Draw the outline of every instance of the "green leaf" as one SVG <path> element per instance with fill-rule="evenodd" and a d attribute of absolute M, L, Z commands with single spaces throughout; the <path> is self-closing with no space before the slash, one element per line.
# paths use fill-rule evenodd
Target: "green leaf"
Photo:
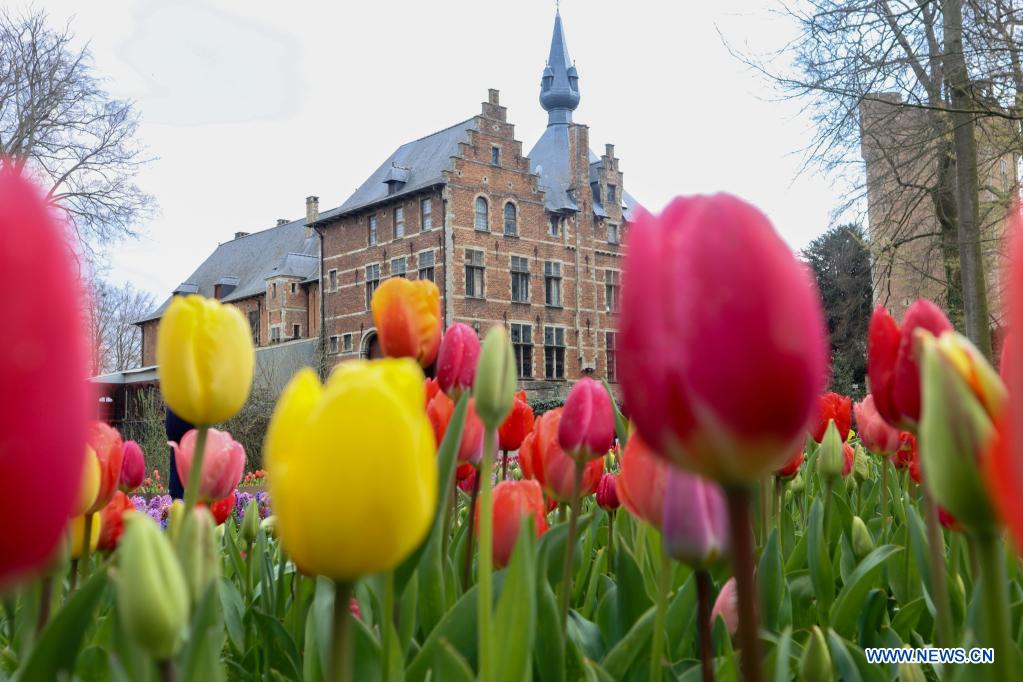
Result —
<path fill-rule="evenodd" d="M 631 552 L 624 544 L 616 548 L 614 555 L 615 571 L 618 580 L 617 585 L 617 611 L 619 632 L 627 632 L 651 606 L 653 602 L 646 589 L 645 581 L 637 563 Z"/>
<path fill-rule="evenodd" d="M 622 450 L 626 447 L 628 440 L 628 434 L 629 428 L 628 421 L 620 410 L 610 386 L 606 380 L 602 380 L 602 384 L 610 397 L 614 413 L 615 431 Z"/>
<path fill-rule="evenodd" d="M 909 543 L 913 552 L 913 556 L 927 603 L 929 609 L 932 614 L 936 613 L 932 598 L 933 592 L 931 570 L 928 552 L 928 543 L 925 525 L 916 509 L 912 504 L 905 508 L 906 522 L 909 533 Z M 944 555 L 944 546 L 942 550 Z"/>
<path fill-rule="evenodd" d="M 220 584 L 219 595 L 225 623 L 228 635 L 233 646 L 239 652 L 245 651 L 245 631 L 243 625 L 244 608 L 241 596 L 233 582 L 225 578 L 220 578 Z"/>
<path fill-rule="evenodd" d="M 656 609 L 651 606 L 635 623 L 625 635 L 607 654 L 601 662 L 603 669 L 615 679 L 623 679 L 626 673 L 638 656 L 644 653 L 649 653 L 649 642 L 652 635 Z"/>
<path fill-rule="evenodd" d="M 852 637 L 856 631 L 856 626 L 867 594 L 874 584 L 876 577 L 885 561 L 891 556 L 903 549 L 892 545 L 884 545 L 877 548 L 864 558 L 849 577 L 831 608 L 830 622 L 835 631 L 846 637 Z"/>
<path fill-rule="evenodd" d="M 859 643 L 864 646 L 884 646 L 880 641 L 880 635 L 887 616 L 887 593 L 883 590 L 874 588 L 868 593 L 862 608 L 862 612 L 858 619 L 859 623 Z"/>
<path fill-rule="evenodd" d="M 501 671 L 501 678 L 505 680 L 525 680 L 531 671 L 533 641 L 537 611 L 535 583 L 535 557 L 533 524 L 529 520 L 522 524 L 505 577 L 504 587 L 494 614 L 494 641 L 501 643 L 497 651 L 496 670 Z"/>
<path fill-rule="evenodd" d="M 212 582 L 197 603 L 193 612 L 189 630 L 189 637 L 180 656 L 180 670 L 181 678 L 187 680 L 224 680 L 224 671 L 219 661 L 225 635 L 224 626 L 220 616 L 220 600 L 218 592 L 218 582 Z M 299 674 L 295 668 L 295 677 Z"/>
<path fill-rule="evenodd" d="M 96 570 L 90 578 L 73 593 L 65 605 L 55 614 L 37 640 L 23 666 L 16 674 L 14 679 L 26 682 L 38 680 L 55 680 L 61 677 L 71 678 L 75 663 L 85 632 L 93 623 L 93 614 L 105 592 L 108 582 L 107 570 Z"/>
<path fill-rule="evenodd" d="M 445 640 L 441 640 L 435 651 L 432 669 L 433 679 L 456 682 L 472 682 L 476 679 L 473 671 L 462 655 Z"/>
<path fill-rule="evenodd" d="M 782 602 L 785 597 L 785 583 L 779 546 L 777 529 L 772 529 L 760 559 L 757 577 L 761 616 L 763 626 L 772 631 L 778 631 L 782 606 Z"/>
<path fill-rule="evenodd" d="M 534 646 L 534 658 L 541 682 L 565 682 L 565 646 L 558 608 L 554 593 L 549 584 L 543 580 L 536 580 L 538 611 L 537 628 L 538 630 Z"/>
<path fill-rule="evenodd" d="M 351 623 L 353 628 L 354 650 L 354 660 L 353 680 L 378 680 L 381 676 L 381 663 L 382 657 L 380 645 L 375 635 L 365 624 L 361 619 L 351 618 Z"/>
<path fill-rule="evenodd" d="M 781 635 L 775 650 L 774 682 L 789 682 L 792 675 L 791 651 L 792 637 L 792 633 L 791 628 L 785 628 Z"/>
<path fill-rule="evenodd" d="M 844 682 L 862 682 L 862 678 L 854 660 L 849 653 L 843 640 L 833 631 L 833 630 L 829 629 L 825 632 L 831 657 L 833 669 L 837 669 L 839 678 Z"/>
<path fill-rule="evenodd" d="M 823 616 L 828 613 L 834 598 L 835 583 L 827 539 L 824 534 L 823 523 L 824 509 L 821 501 L 818 497 L 812 504 L 808 522 L 808 555 L 810 574 L 817 600 L 819 614 Z"/>
<path fill-rule="evenodd" d="M 400 650 L 403 656 L 407 653 L 415 632 L 417 621 L 417 607 L 419 599 L 419 583 L 417 574 L 413 574 L 402 593 L 399 604 L 399 627 L 398 636 Z"/>
<path fill-rule="evenodd" d="M 915 629 L 920 618 L 926 608 L 926 602 L 922 597 L 900 606 L 893 617 L 891 627 L 899 636 L 904 641 L 909 641 L 911 632 Z"/>

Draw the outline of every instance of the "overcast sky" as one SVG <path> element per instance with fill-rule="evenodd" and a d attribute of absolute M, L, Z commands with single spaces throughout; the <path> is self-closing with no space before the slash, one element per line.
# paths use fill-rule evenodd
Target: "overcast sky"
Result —
<path fill-rule="evenodd" d="M 144 237 L 112 248 L 110 280 L 129 281 L 162 299 L 220 243 L 238 232 L 272 227 L 276 218 L 302 217 L 306 195 L 320 195 L 321 210 L 339 205 L 399 145 L 477 114 L 490 86 L 497 89 L 527 153 L 547 122 L 536 98 L 553 28 L 554 0 L 416 0 L 311 2 L 179 0 L 158 3 L 152 0 L 45 0 L 41 5 L 55 22 L 70 19 L 79 38 L 90 40 L 96 68 L 114 96 L 134 98 L 143 118 L 139 136 L 156 160 L 140 174 L 140 184 L 160 202 L 158 217 L 141 227 Z M 778 103 L 771 88 L 727 52 L 718 31 L 732 43 L 759 51 L 783 45 L 794 27 L 769 15 L 770 0 L 719 0 L 712 2 L 564 0 L 561 7 L 569 49 L 580 74 L 581 101 L 573 120 L 589 125 L 591 146 L 599 155 L 607 141 L 615 144 L 628 191 L 650 210 L 658 210 L 674 195 L 727 190 L 763 208 L 792 247 L 799 248 L 828 227 L 830 210 L 839 202 L 829 181 L 813 173 L 797 177 L 800 150 L 812 134 L 796 103 Z"/>

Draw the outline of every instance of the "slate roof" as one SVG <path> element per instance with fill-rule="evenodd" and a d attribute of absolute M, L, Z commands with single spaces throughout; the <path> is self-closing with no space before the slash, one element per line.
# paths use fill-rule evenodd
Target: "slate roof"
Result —
<path fill-rule="evenodd" d="M 286 275 L 308 278 L 316 269 L 318 261 L 318 238 L 314 235 L 307 238 L 304 218 L 221 243 L 182 284 L 194 286 L 195 292 L 207 297 L 213 297 L 215 284 L 228 278 L 237 278 L 237 285 L 230 293 L 223 297 L 222 301 L 235 301 L 264 293 L 266 285 L 265 281 L 269 276 Z M 160 318 L 170 303 L 170 296 L 163 304 L 139 321 L 143 322 Z"/>

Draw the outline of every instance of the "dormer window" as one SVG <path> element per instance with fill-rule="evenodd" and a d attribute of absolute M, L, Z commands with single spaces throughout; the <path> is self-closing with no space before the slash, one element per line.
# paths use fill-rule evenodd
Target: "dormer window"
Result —
<path fill-rule="evenodd" d="M 496 165 L 500 165 L 500 148 L 496 145 L 491 147 L 491 163 L 496 166 Z"/>
<path fill-rule="evenodd" d="M 617 199 L 616 194 L 616 185 L 607 184 L 607 203 L 609 207 L 615 205 Z"/>

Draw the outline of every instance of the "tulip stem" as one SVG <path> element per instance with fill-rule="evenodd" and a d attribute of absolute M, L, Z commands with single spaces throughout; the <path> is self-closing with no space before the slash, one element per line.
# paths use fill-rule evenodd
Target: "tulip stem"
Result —
<path fill-rule="evenodd" d="M 562 582 L 561 607 L 561 622 L 563 631 L 567 639 L 567 619 L 571 601 L 572 579 L 572 570 L 581 502 L 580 490 L 585 466 L 585 461 L 575 459 L 575 466 L 571 510 L 564 558 Z"/>
<path fill-rule="evenodd" d="M 79 560 L 74 557 L 71 561 L 68 593 L 74 592 L 77 586 L 79 569 Z"/>
<path fill-rule="evenodd" d="M 609 575 L 614 569 L 614 524 L 615 510 L 610 509 L 607 511 L 608 519 L 608 533 L 607 556 L 607 567 Z"/>
<path fill-rule="evenodd" d="M 480 532 L 478 552 L 478 648 L 479 657 L 478 668 L 480 682 L 490 682 L 493 678 L 493 664 L 492 655 L 493 649 L 491 619 L 492 601 L 493 519 L 492 471 L 496 440 L 496 429 L 486 428 L 484 438 L 484 447 L 479 469 L 477 483 L 480 487 Z"/>
<path fill-rule="evenodd" d="M 168 659 L 157 662 L 157 666 L 159 671 L 161 682 L 176 682 L 177 678 L 176 668 L 172 659 Z"/>
<path fill-rule="evenodd" d="M 711 583 L 709 573 L 703 569 L 698 569 L 695 573 L 697 587 L 698 607 L 698 630 L 700 645 L 702 676 L 703 682 L 714 682 L 714 676 L 711 624 L 711 617 L 712 607 L 710 597 Z"/>
<path fill-rule="evenodd" d="M 747 682 L 761 682 L 762 676 L 760 665 L 758 623 L 756 611 L 757 594 L 753 574 L 754 562 L 751 511 L 751 492 L 749 488 L 741 486 L 730 486 L 726 489 L 737 596 L 739 621 L 738 630 L 742 664 L 742 678 Z"/>
<path fill-rule="evenodd" d="M 926 521 L 927 543 L 930 557 L 932 597 L 936 611 L 936 623 L 939 646 L 948 647 L 953 646 L 953 628 L 951 620 L 951 608 L 946 578 L 946 566 L 944 558 L 945 550 L 944 539 L 939 520 L 936 503 L 932 501 L 925 487 L 921 486 L 923 493 L 922 503 L 925 507 Z"/>
<path fill-rule="evenodd" d="M 1014 647 L 1010 638 L 1010 629 L 1008 611 L 1009 598 L 1006 589 L 1007 577 L 1000 539 L 996 533 L 990 532 L 976 535 L 975 546 L 980 564 L 982 597 L 987 619 L 988 631 L 985 638 L 988 646 L 994 647 L 994 662 L 989 668 L 989 679 L 1002 682 L 1015 676 L 1011 673 Z"/>
<path fill-rule="evenodd" d="M 351 623 L 351 614 L 349 604 L 354 586 L 350 583 L 340 581 L 335 583 L 335 593 L 333 611 L 333 643 L 330 666 L 331 670 L 330 678 L 331 682 L 350 682 L 353 678 L 353 633 Z"/>
<path fill-rule="evenodd" d="M 468 591 L 471 578 L 473 549 L 474 545 L 475 527 L 475 520 L 478 496 L 479 496 L 482 475 L 480 470 L 478 470 L 473 485 L 470 504 L 467 515 L 467 532 L 462 581 L 463 592 Z"/>
<path fill-rule="evenodd" d="M 40 599 L 39 611 L 36 624 L 36 634 L 38 635 L 45 627 L 48 621 L 51 609 L 53 586 L 53 576 L 48 572 L 41 580 Z"/>
<path fill-rule="evenodd" d="M 384 576 L 384 596 L 381 622 L 382 632 L 382 682 L 389 682 L 390 676 L 390 667 L 391 651 L 393 640 L 392 632 L 393 628 L 395 589 L 393 571 L 387 571 Z"/>
<path fill-rule="evenodd" d="M 88 511 L 84 517 L 84 533 L 82 549 L 81 564 L 82 580 L 84 581 L 88 578 L 89 570 L 89 564 L 91 552 L 91 544 L 92 529 L 94 518 L 94 513 Z"/>
<path fill-rule="evenodd" d="M 882 518 L 882 544 L 886 544 L 888 536 L 888 510 L 889 464 L 887 457 L 881 457 L 881 464 L 882 476 L 880 502 Z"/>
<path fill-rule="evenodd" d="M 666 614 L 666 606 L 671 570 L 670 560 L 662 536 L 661 549 L 661 556 L 655 617 L 654 628 L 652 637 L 650 665 L 650 682 L 660 682 L 662 678 L 665 622 Z"/>
<path fill-rule="evenodd" d="M 782 516 L 783 512 L 784 492 L 785 481 L 780 477 L 775 477 L 775 514 L 774 519 L 778 537 L 779 553 L 783 561 L 785 556 L 784 550 L 783 533 L 783 521 Z"/>
<path fill-rule="evenodd" d="M 502 481 L 507 480 L 508 450 L 502 450 L 502 468 L 501 479 Z"/>
<path fill-rule="evenodd" d="M 187 484 L 184 493 L 184 516 L 190 514 L 198 501 L 198 495 L 208 430 L 208 426 L 198 426 L 193 458 L 191 464 Z"/>

